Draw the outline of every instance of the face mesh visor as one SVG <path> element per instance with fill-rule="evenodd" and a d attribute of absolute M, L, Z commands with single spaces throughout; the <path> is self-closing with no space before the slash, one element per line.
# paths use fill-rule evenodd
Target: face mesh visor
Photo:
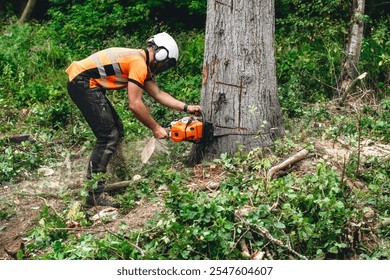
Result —
<path fill-rule="evenodd" d="M 167 70 L 176 65 L 176 59 L 172 58 L 170 58 L 166 60 L 161 62 L 157 62 L 153 63 L 153 68 L 152 66 L 151 70 L 153 74 L 158 74 L 163 72 Z"/>

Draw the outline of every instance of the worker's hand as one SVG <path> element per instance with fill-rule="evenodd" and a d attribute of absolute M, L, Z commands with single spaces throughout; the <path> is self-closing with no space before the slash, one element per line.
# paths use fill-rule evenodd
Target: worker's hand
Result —
<path fill-rule="evenodd" d="M 160 139 L 168 138 L 169 136 L 167 130 L 161 127 L 162 126 L 158 126 L 154 129 L 153 130 L 153 134 L 155 138 Z"/>
<path fill-rule="evenodd" d="M 201 106 L 197 105 L 188 105 L 187 109 L 187 113 L 194 114 L 198 116 L 200 115 Z"/>

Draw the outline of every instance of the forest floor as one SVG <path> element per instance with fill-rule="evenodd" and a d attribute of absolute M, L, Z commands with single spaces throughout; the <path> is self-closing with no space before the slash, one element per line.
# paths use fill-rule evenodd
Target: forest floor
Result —
<path fill-rule="evenodd" d="M 81 156 L 66 160 L 55 167 L 39 172 L 46 172 L 35 179 L 22 181 L 16 184 L 3 185 L 0 190 L 0 197 L 7 206 L 12 215 L 6 219 L 0 220 L 0 259 L 15 259 L 17 253 L 25 244 L 25 238 L 28 232 L 39 224 L 40 211 L 47 205 L 59 213 L 63 211 L 65 206 L 64 195 L 73 194 L 75 206 L 81 204 L 81 199 L 77 193 L 83 179 L 87 160 L 87 156 L 84 152 Z M 116 232 L 121 224 L 126 224 L 129 229 L 139 228 L 145 225 L 148 220 L 154 217 L 156 213 L 163 211 L 163 198 L 153 202 L 147 201 L 138 201 L 133 209 L 126 212 L 119 211 L 111 208 L 95 207 L 90 210 L 94 215 L 94 224 L 86 229 L 80 229 L 83 233 L 88 232 L 94 234 L 103 234 L 108 231 Z M 357 150 L 346 144 L 340 139 L 336 141 L 321 140 L 317 139 L 314 145 L 315 153 L 311 152 L 306 158 L 291 166 L 287 171 L 305 174 L 315 171 L 316 165 L 319 160 L 324 160 L 333 166 L 335 170 L 342 172 L 343 165 L 351 153 Z M 210 191 L 224 179 L 224 170 L 220 168 L 212 168 L 203 165 L 199 165 L 192 168 L 193 179 L 189 188 L 200 188 L 204 191 Z M 360 150 L 362 158 L 369 156 L 390 157 L 390 146 L 367 139 L 362 139 Z M 364 184 L 357 181 L 349 182 L 347 177 L 347 183 L 352 187 L 365 189 Z M 102 224 L 98 213 L 111 216 L 110 221 Z M 73 228 L 72 221 L 69 220 L 68 226 Z M 213 176 L 205 176 L 206 173 Z"/>

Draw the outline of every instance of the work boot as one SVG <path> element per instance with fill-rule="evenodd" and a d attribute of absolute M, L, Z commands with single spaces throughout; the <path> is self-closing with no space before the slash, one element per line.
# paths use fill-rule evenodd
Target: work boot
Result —
<path fill-rule="evenodd" d="M 110 207 L 119 208 L 120 206 L 119 202 L 109 195 L 105 193 L 100 193 L 102 194 L 90 194 L 86 197 L 86 201 L 85 205 L 88 209 L 89 208 L 96 206 L 106 206 Z"/>

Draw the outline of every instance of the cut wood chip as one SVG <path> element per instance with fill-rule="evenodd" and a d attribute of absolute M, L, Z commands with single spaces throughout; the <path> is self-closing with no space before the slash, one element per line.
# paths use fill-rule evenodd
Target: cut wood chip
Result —
<path fill-rule="evenodd" d="M 96 214 L 91 218 L 93 221 L 98 222 L 102 220 L 108 221 L 109 220 L 115 220 L 118 214 L 118 209 L 111 207 L 101 210 L 98 214 Z"/>
<path fill-rule="evenodd" d="M 45 176 L 50 176 L 54 174 L 54 170 L 50 168 L 45 167 L 41 167 L 43 168 L 40 168 L 37 170 L 38 174 Z"/>
<path fill-rule="evenodd" d="M 161 151 L 168 152 L 167 144 L 167 140 L 163 139 L 156 139 L 155 137 L 151 137 L 148 141 L 146 145 L 144 147 L 141 152 L 141 160 L 144 164 L 148 162 L 150 158 L 154 153 L 161 152 Z"/>
<path fill-rule="evenodd" d="M 155 150 L 156 146 L 156 139 L 153 137 L 152 136 L 144 147 L 141 153 L 141 159 L 142 163 L 147 163 L 149 159 Z"/>

